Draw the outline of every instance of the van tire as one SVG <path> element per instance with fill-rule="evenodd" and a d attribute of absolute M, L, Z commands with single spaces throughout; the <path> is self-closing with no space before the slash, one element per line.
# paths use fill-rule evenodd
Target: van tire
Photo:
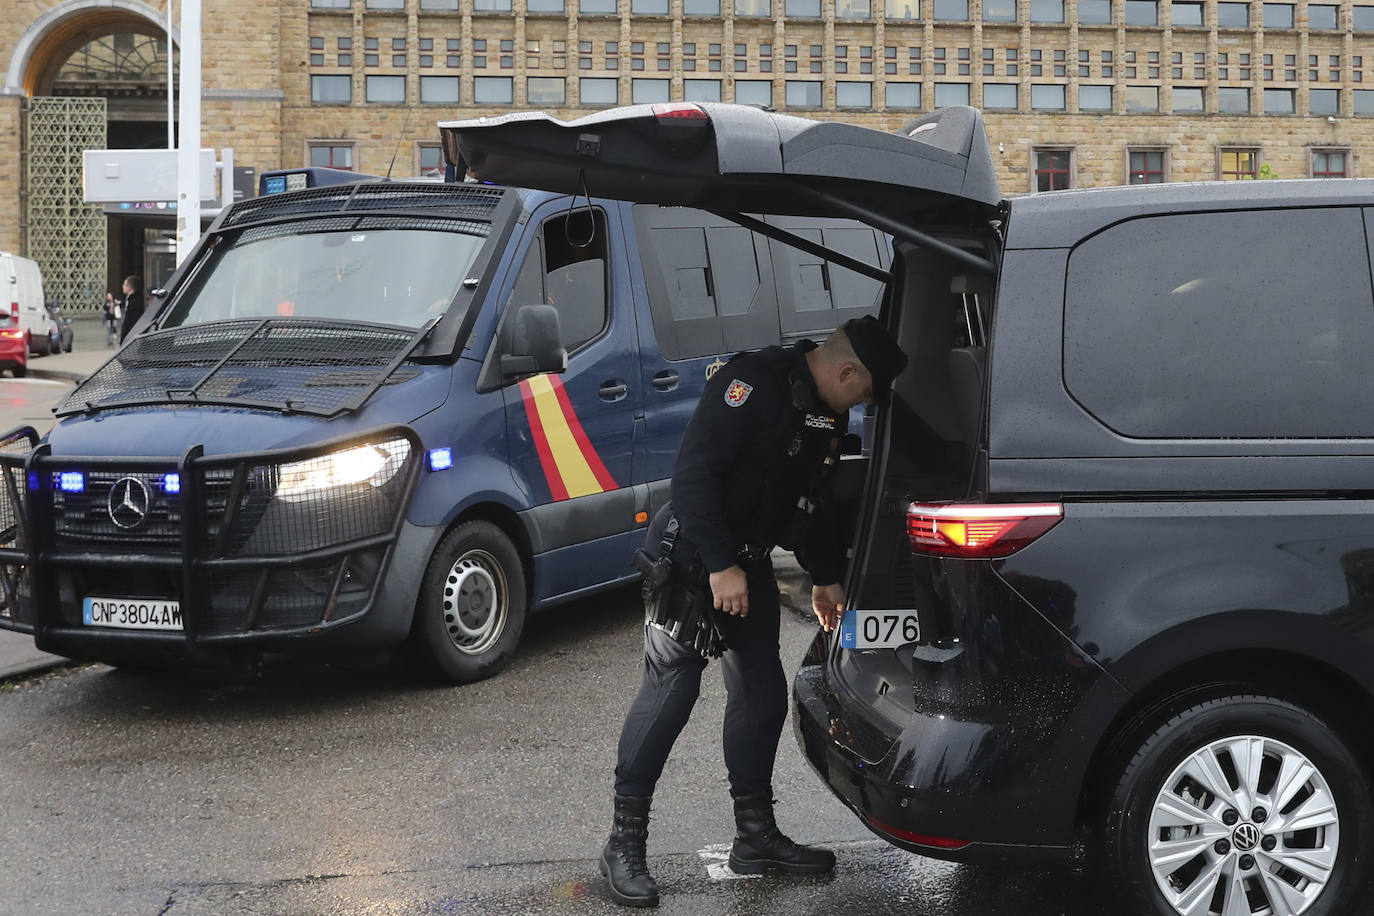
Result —
<path fill-rule="evenodd" d="M 15 366 L 12 370 L 13 377 L 18 378 L 22 378 L 26 376 L 27 372 L 27 366 Z"/>
<path fill-rule="evenodd" d="M 40 356 L 50 355 L 52 351 L 51 340 L 46 334 L 41 336 L 31 335 L 30 342 L 30 349 L 32 354 Z"/>
<path fill-rule="evenodd" d="M 1281 822 L 1282 812 L 1255 811 L 1270 802 L 1265 794 L 1250 812 L 1239 812 L 1227 802 L 1237 798 L 1221 792 L 1211 793 L 1180 771 L 1190 759 L 1215 761 L 1231 787 L 1234 756 L 1221 742 L 1242 736 L 1258 739 L 1248 746 L 1262 750 L 1259 787 L 1274 787 L 1276 768 L 1308 763 L 1316 770 L 1295 797 L 1305 802 L 1303 792 L 1329 796 L 1336 808 L 1337 856 L 1320 893 L 1304 911 L 1304 916 L 1340 916 L 1352 912 L 1367 879 L 1374 833 L 1374 812 L 1363 768 L 1347 742 L 1319 716 L 1283 699 L 1238 692 L 1201 701 L 1178 712 L 1138 743 L 1124 768 L 1099 823 L 1105 882 L 1115 896 L 1124 892 L 1128 913 L 1144 916 L 1176 916 L 1180 911 L 1165 896 L 1160 884 L 1172 882 L 1179 894 L 1196 885 L 1200 893 L 1213 894 L 1219 879 L 1207 870 L 1215 862 L 1264 888 L 1275 873 L 1288 843 L 1297 848 L 1332 839 L 1329 826 L 1295 833 L 1267 832 Z M 1153 868 L 1150 845 L 1156 830 L 1202 830 L 1197 839 L 1176 833 L 1180 848 L 1198 846 L 1197 855 Z M 1198 828 L 1159 827 L 1179 819 L 1160 811 L 1160 803 L 1191 812 L 1201 799 L 1209 814 Z M 1176 799 L 1181 793 L 1192 801 L 1165 799 L 1165 789 L 1172 784 Z M 1243 838 L 1238 829 L 1249 822 L 1259 829 Z M 1292 912 L 1286 905 L 1274 906 L 1276 916 Z M 1267 843 L 1278 849 L 1279 856 L 1266 855 Z M 1269 889 L 1264 895 L 1273 903 L 1276 893 Z M 1255 814 L 1267 814 L 1267 821 L 1254 821 Z M 1287 881 L 1300 880 L 1296 872 L 1289 872 Z M 1289 813 L 1302 805 L 1290 802 Z M 1223 824 L 1234 816 L 1234 827 Z"/>
<path fill-rule="evenodd" d="M 524 563 L 510 538 L 497 525 L 480 519 L 460 524 L 443 537 L 433 553 L 423 579 L 411 633 L 411 645 L 419 661 L 437 678 L 452 685 L 470 683 L 495 675 L 509 663 L 519 642 L 525 619 L 527 602 Z"/>

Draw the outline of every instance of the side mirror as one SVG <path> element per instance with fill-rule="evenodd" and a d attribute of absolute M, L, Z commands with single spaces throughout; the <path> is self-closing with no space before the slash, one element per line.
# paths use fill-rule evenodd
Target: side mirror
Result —
<path fill-rule="evenodd" d="M 510 337 L 510 352 L 500 355 L 500 368 L 504 375 L 526 375 L 547 372 L 561 373 L 567 369 L 567 352 L 561 342 L 559 316 L 555 307 L 548 305 L 527 305 L 519 307 L 514 316 L 513 328 Z"/>

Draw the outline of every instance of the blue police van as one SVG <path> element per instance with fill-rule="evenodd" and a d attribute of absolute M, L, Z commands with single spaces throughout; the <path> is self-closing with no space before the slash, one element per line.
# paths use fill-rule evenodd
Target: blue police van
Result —
<path fill-rule="evenodd" d="M 304 653 L 327 657 L 405 644 L 441 680 L 462 684 L 495 674 L 513 657 L 527 615 L 631 580 L 629 558 L 652 514 L 663 503 L 681 432 L 708 377 L 735 351 L 823 333 L 851 317 L 875 311 L 889 254 L 885 236 L 844 220 L 727 218 L 711 213 L 460 182 L 393 181 L 306 169 L 264 173 L 260 196 L 230 206 L 217 218 L 119 351 L 55 408 L 57 422 L 43 438 L 27 427 L 0 440 L 0 627 L 32 634 L 40 650 L 119 665 L 237 665 Z"/>

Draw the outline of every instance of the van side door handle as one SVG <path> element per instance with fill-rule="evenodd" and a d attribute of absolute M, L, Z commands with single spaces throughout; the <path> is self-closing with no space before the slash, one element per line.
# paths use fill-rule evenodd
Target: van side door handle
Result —
<path fill-rule="evenodd" d="M 626 384 L 617 380 L 607 380 L 602 383 L 599 389 L 599 395 L 603 400 L 614 401 L 621 399 L 626 395 L 628 388 Z"/>
<path fill-rule="evenodd" d="M 679 380 L 679 376 L 677 372 L 673 370 L 664 370 L 653 375 L 651 382 L 655 389 L 665 391 L 671 390 L 677 387 Z"/>

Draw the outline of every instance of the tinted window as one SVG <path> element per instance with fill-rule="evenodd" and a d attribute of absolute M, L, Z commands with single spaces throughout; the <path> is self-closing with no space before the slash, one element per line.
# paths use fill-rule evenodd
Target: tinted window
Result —
<path fill-rule="evenodd" d="M 1120 434 L 1145 438 L 1220 437 L 1366 437 L 1374 434 L 1374 309 L 1361 213 L 1352 208 L 1177 215 L 1135 220 L 1111 228 L 1079 246 L 1069 258 L 1065 311 L 1064 375 L 1067 387 L 1090 412 Z"/>
<path fill-rule="evenodd" d="M 568 351 L 574 351 L 600 334 L 607 321 L 606 270 L 606 223 L 604 213 L 596 209 L 594 230 L 586 209 L 580 209 L 570 214 L 546 220 L 528 251 L 508 300 L 504 330 L 518 306 L 543 303 L 554 306 L 559 315 L 561 341 Z"/>
<path fill-rule="evenodd" d="M 1337 28 L 1337 7 L 1333 5 L 1309 5 L 1308 9 L 1309 21 L 1309 28 L 1331 30 Z"/>

